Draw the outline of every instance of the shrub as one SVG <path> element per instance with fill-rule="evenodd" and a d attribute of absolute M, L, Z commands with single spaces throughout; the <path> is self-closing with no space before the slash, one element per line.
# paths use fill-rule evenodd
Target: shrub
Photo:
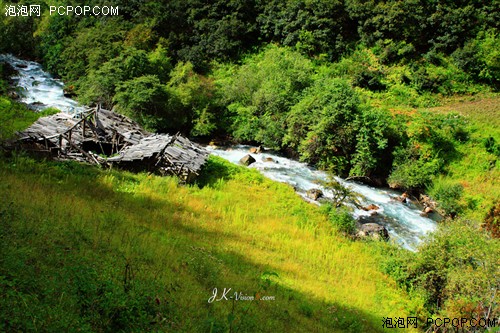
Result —
<path fill-rule="evenodd" d="M 438 207 L 444 215 L 454 216 L 461 212 L 462 208 L 460 201 L 463 191 L 463 187 L 460 183 L 455 183 L 443 177 L 439 177 L 434 181 L 429 193 L 438 203 Z"/>
<path fill-rule="evenodd" d="M 273 148 L 281 148 L 286 131 L 286 119 L 291 107 L 298 102 L 303 89 L 309 86 L 312 80 L 313 71 L 312 62 L 299 53 L 287 48 L 270 45 L 260 53 L 245 59 L 243 65 L 232 70 L 221 70 L 216 72 L 216 83 L 220 86 L 221 99 L 228 109 L 232 122 L 232 133 L 236 139 L 246 141 L 256 141 Z"/>
<path fill-rule="evenodd" d="M 497 239 L 493 239 L 485 232 L 477 228 L 474 223 L 460 220 L 456 220 L 451 223 L 445 223 L 422 244 L 417 253 L 406 253 L 402 251 L 390 258 L 386 269 L 401 285 L 406 287 L 412 293 L 424 298 L 427 310 L 432 314 L 453 318 L 457 317 L 476 318 L 496 318 L 500 313 L 500 307 L 495 301 L 495 294 L 500 288 L 498 258 L 500 254 L 500 243 Z"/>
<path fill-rule="evenodd" d="M 429 158 L 425 157 L 425 153 L 415 146 L 406 148 L 400 147 L 395 150 L 394 168 L 388 178 L 389 185 L 394 188 L 409 189 L 423 189 L 429 185 L 430 185 L 432 178 L 441 168 L 443 163 L 440 159 L 434 158 Z"/>
<path fill-rule="evenodd" d="M 335 208 L 331 203 L 327 203 L 322 206 L 322 212 L 328 215 L 329 220 L 332 224 L 335 229 L 339 232 L 348 235 L 350 235 L 354 233 L 356 229 L 356 222 L 349 211 L 345 208 Z"/>
<path fill-rule="evenodd" d="M 298 150 L 303 160 L 325 167 L 333 168 L 337 174 L 348 174 L 349 170 L 348 161 L 355 150 L 356 144 L 356 134 L 360 124 L 357 120 L 361 114 L 360 102 L 359 97 L 352 88 L 345 80 L 336 78 L 324 78 L 317 81 L 314 86 L 307 90 L 300 102 L 293 106 L 287 120 L 288 126 L 287 134 L 284 140 L 288 145 Z"/>
<path fill-rule="evenodd" d="M 146 75 L 129 80 L 119 84 L 117 87 L 117 92 L 113 99 L 119 111 L 137 120 L 147 128 L 162 131 L 174 130 L 185 124 L 187 120 L 185 115 L 178 113 L 169 113 L 168 102 L 172 99 L 171 95 L 165 86 L 160 83 L 158 77 L 151 75 Z"/>
<path fill-rule="evenodd" d="M 500 157 L 500 146 L 492 136 L 487 137 L 489 138 L 484 139 L 484 146 L 487 152 L 495 155 L 499 157 Z"/>
<path fill-rule="evenodd" d="M 490 30 L 488 31 L 481 31 L 476 38 L 467 42 L 462 48 L 455 51 L 452 56 L 457 66 L 466 72 L 470 73 L 476 80 L 495 86 L 497 90 L 500 85 L 500 51 L 497 49 L 500 42 L 500 37 L 495 30 Z"/>

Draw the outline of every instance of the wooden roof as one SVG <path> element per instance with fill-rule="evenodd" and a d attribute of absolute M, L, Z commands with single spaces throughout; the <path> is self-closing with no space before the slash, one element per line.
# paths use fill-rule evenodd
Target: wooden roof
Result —
<path fill-rule="evenodd" d="M 96 108 L 95 110 L 85 113 L 78 118 L 66 113 L 60 113 L 38 119 L 34 124 L 24 131 L 18 133 L 18 143 L 27 144 L 33 149 L 33 144 L 37 144 L 35 149 L 56 153 L 58 159 L 71 159 L 98 164 L 116 164 L 137 170 L 158 171 L 162 173 L 175 174 L 183 178 L 189 179 L 192 174 L 196 175 L 205 162 L 209 154 L 204 148 L 179 135 L 153 134 L 146 131 L 137 123 L 126 117 L 112 111 Z M 100 147 L 101 151 L 97 154 L 87 147 Z M 104 151 L 103 145 L 107 145 L 107 155 L 115 155 L 111 157 L 103 157 Z"/>

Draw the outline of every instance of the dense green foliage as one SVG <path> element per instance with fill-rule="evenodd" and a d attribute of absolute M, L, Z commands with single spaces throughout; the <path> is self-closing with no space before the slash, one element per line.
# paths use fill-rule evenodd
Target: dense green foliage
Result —
<path fill-rule="evenodd" d="M 387 109 L 396 106 L 422 107 L 436 104 L 435 94 L 447 95 L 471 93 L 498 88 L 500 61 L 498 46 L 499 2 L 464 1 L 442 4 L 427 0 L 386 2 L 351 0 L 346 2 L 317 0 L 259 1 L 213 1 L 209 2 L 187 1 L 109 3 L 119 7 L 119 16 L 77 16 L 43 15 L 39 18 L 1 18 L 0 23 L 10 29 L 23 25 L 23 33 L 33 33 L 18 43 L 19 34 L 5 34 L 0 37 L 0 50 L 21 53 L 11 45 L 17 43 L 42 59 L 47 69 L 62 77 L 85 104 L 101 103 L 106 108 L 114 107 L 138 120 L 149 129 L 165 132 L 181 132 L 195 136 L 229 135 L 236 140 L 259 143 L 270 147 L 294 151 L 304 160 L 335 171 L 339 175 L 369 177 L 378 182 L 388 178 L 393 185 L 409 189 L 425 189 L 435 174 L 442 171 L 447 156 L 436 148 L 444 138 L 415 136 L 418 124 L 399 130 L 407 120 L 391 120 Z M 378 101 L 386 108 L 381 108 L 368 101 Z M 47 11 L 48 2 L 41 7 Z"/>
<path fill-rule="evenodd" d="M 498 259 L 500 255 L 500 243 L 498 239 L 492 239 L 488 233 L 465 221 L 456 221 L 439 226 L 439 230 L 431 235 L 427 242 L 422 245 L 417 253 L 395 251 L 385 263 L 385 269 L 396 278 L 399 284 L 403 286 L 416 298 L 422 298 L 425 302 L 425 308 L 430 313 L 437 313 L 450 318 L 497 318 L 500 313 L 497 294 L 500 288 Z"/>

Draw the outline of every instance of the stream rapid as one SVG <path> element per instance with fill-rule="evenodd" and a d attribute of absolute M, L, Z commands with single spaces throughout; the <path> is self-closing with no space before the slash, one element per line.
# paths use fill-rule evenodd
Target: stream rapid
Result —
<path fill-rule="evenodd" d="M 42 110 L 49 107 L 53 107 L 67 113 L 80 113 L 85 109 L 74 100 L 64 96 L 64 83 L 60 80 L 53 78 L 49 73 L 45 72 L 38 62 L 22 60 L 8 54 L 0 55 L 0 62 L 5 62 L 11 65 L 18 73 L 11 78 L 16 86 L 21 102 L 25 103 L 35 110 Z"/>

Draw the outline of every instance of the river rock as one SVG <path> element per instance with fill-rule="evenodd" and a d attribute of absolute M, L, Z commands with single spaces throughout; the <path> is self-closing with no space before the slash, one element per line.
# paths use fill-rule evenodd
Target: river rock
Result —
<path fill-rule="evenodd" d="M 365 207 L 362 207 L 363 210 L 367 211 L 378 210 L 379 208 L 378 206 L 374 204 L 371 204 Z"/>
<path fill-rule="evenodd" d="M 76 97 L 76 95 L 73 91 L 63 90 L 63 96 L 68 98 L 72 98 Z"/>
<path fill-rule="evenodd" d="M 258 154 L 263 152 L 266 150 L 261 146 L 257 146 L 259 147 L 251 147 L 249 150 L 250 153 Z"/>
<path fill-rule="evenodd" d="M 268 162 L 276 162 L 273 158 L 269 157 L 265 157 L 261 159 L 263 160 L 261 161 Z"/>
<path fill-rule="evenodd" d="M 388 240 L 389 238 L 389 234 L 386 228 L 383 226 L 376 223 L 366 223 L 359 226 L 357 233 L 358 238 L 370 238 Z"/>
<path fill-rule="evenodd" d="M 323 192 L 319 189 L 311 189 L 306 191 L 306 196 L 311 199 L 316 201 L 320 198 L 324 196 Z"/>
<path fill-rule="evenodd" d="M 421 193 L 419 202 L 425 207 L 429 207 L 435 210 L 436 208 L 437 203 L 430 198 L 429 196 L 422 194 Z"/>
<path fill-rule="evenodd" d="M 254 158 L 249 154 L 241 158 L 239 162 L 244 165 L 247 166 L 251 165 L 252 163 L 256 162 L 255 158 Z"/>
<path fill-rule="evenodd" d="M 434 211 L 431 207 L 427 206 L 425 208 L 424 206 L 423 212 L 422 210 L 421 216 L 426 217 L 430 216 L 428 215 L 430 214 L 434 212 Z"/>
<path fill-rule="evenodd" d="M 388 222 L 386 216 L 382 215 L 375 211 L 372 211 L 370 215 L 362 215 L 357 218 L 358 225 L 370 223 L 383 224 Z"/>
<path fill-rule="evenodd" d="M 13 91 L 9 91 L 7 94 L 9 98 L 16 100 L 20 98 L 19 94 L 17 92 Z"/>

